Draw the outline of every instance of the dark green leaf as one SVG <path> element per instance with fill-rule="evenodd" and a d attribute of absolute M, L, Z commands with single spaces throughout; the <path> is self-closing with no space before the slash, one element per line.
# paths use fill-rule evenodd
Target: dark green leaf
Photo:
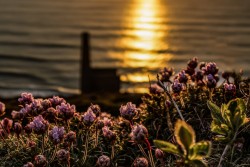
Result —
<path fill-rule="evenodd" d="M 184 154 L 187 154 L 188 151 L 192 144 L 193 145 L 195 142 L 195 133 L 192 127 L 185 122 L 186 121 L 178 120 L 175 125 L 175 129 L 174 133 L 178 144 L 182 147 Z"/>

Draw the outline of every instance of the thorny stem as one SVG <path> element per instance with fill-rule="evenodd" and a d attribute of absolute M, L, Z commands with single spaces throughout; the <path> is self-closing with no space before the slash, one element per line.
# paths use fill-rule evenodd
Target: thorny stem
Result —
<path fill-rule="evenodd" d="M 174 105 L 177 110 L 178 113 L 180 117 L 183 121 L 185 121 L 184 117 L 182 115 L 180 110 L 178 106 L 168 91 L 164 85 L 159 79 L 159 77 L 157 74 L 157 79 L 159 84 L 164 90 L 167 95 Z"/>
<path fill-rule="evenodd" d="M 172 132 L 174 131 L 172 122 L 171 121 L 171 117 L 169 111 L 169 110 L 166 111 L 167 115 L 167 122 L 169 130 Z"/>

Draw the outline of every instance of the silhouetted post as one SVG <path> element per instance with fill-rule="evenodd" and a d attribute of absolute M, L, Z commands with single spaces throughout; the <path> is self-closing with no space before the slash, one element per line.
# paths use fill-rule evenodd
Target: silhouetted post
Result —
<path fill-rule="evenodd" d="M 89 76 L 90 68 L 91 68 L 90 65 L 90 34 L 86 32 L 85 32 L 81 34 L 81 56 L 80 73 L 80 82 L 81 94 L 82 94 L 88 90 L 89 90 L 89 84 L 86 84 L 86 80 L 90 78 Z"/>

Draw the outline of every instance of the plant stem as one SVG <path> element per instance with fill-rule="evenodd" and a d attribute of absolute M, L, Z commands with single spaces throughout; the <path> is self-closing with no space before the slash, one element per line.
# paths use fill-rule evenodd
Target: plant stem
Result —
<path fill-rule="evenodd" d="M 114 144 L 110 147 L 112 148 L 111 153 L 111 160 L 113 160 L 115 152 L 115 149 Z"/>
<path fill-rule="evenodd" d="M 221 162 L 222 164 L 222 160 L 223 162 L 225 158 L 227 152 L 231 146 L 232 142 L 233 143 L 237 136 L 238 130 L 236 130 L 236 131 L 233 138 L 226 146 L 220 158 L 220 159 L 219 163 L 217 167 L 222 167 Z"/>
<path fill-rule="evenodd" d="M 164 90 L 166 94 L 172 102 L 177 110 L 178 113 L 180 117 L 184 122 L 185 120 L 182 114 L 181 113 L 181 112 L 178 106 L 168 91 L 164 85 L 159 79 L 159 76 L 157 76 L 158 82 L 160 85 Z"/>
<path fill-rule="evenodd" d="M 55 149 L 54 150 L 50 161 L 49 162 L 50 165 L 51 161 L 52 163 L 55 158 L 57 150 L 57 145 L 55 145 Z"/>
<path fill-rule="evenodd" d="M 147 158 L 149 161 L 150 159 L 149 158 L 140 144 L 138 144 L 138 146 L 140 150 L 146 159 Z"/>
<path fill-rule="evenodd" d="M 88 148 L 88 141 L 89 135 L 89 131 L 88 129 L 86 133 L 85 146 L 84 155 L 83 160 L 83 164 L 84 164 L 87 158 Z"/>
<path fill-rule="evenodd" d="M 45 148 L 45 135 L 43 133 L 42 138 L 42 154 L 44 154 Z"/>

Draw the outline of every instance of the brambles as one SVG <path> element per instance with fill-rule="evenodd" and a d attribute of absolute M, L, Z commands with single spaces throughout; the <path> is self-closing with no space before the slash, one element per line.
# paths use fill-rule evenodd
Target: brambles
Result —
<path fill-rule="evenodd" d="M 79 112 L 74 104 L 69 104 L 65 99 L 55 96 L 46 99 L 36 98 L 30 93 L 22 93 L 19 99 L 19 108 L 11 112 L 12 119 L 3 115 L 9 112 L 5 104 L 0 102 L 0 166 L 8 167 L 23 166 L 48 166 L 52 167 L 61 166 L 134 166 L 149 166 L 153 167 L 176 166 L 185 167 L 222 165 L 226 167 L 231 166 L 249 165 L 250 135 L 249 120 L 250 96 L 249 85 L 250 79 L 242 77 L 242 72 L 226 72 L 222 74 L 223 79 L 219 83 L 219 69 L 215 63 L 199 63 L 196 57 L 187 62 L 186 68 L 175 74 L 173 68 L 163 68 L 158 74 L 156 83 L 150 83 L 149 92 L 143 95 L 141 104 L 133 104 L 130 100 L 116 109 L 120 116 L 114 118 L 108 111 L 104 112 L 98 104 L 91 104 Z"/>

